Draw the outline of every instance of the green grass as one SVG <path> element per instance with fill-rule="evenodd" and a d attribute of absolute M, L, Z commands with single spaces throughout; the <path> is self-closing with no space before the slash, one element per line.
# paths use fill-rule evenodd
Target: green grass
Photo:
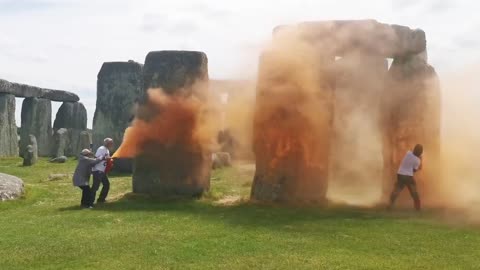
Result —
<path fill-rule="evenodd" d="M 20 167 L 21 159 L 0 159 L 0 171 L 21 177 L 26 183 L 26 196 L 19 200 L 0 203 L 0 269 L 480 269 L 480 228 L 473 226 L 448 225 L 433 212 L 398 211 L 392 214 L 384 211 L 342 207 L 316 208 L 302 208 L 254 205 L 247 203 L 252 170 L 246 166 L 230 168 L 215 171 L 212 176 L 212 190 L 203 199 L 196 201 L 163 202 L 129 194 L 132 185 L 128 176 L 111 176 L 110 202 L 93 210 L 78 210 L 80 190 L 73 187 L 69 178 L 48 182 L 48 175 L 54 173 L 72 173 L 76 161 L 70 161 L 65 164 L 49 164 L 43 159 L 33 167 Z M 219 202 L 226 197 L 243 198 L 243 202 L 228 206 Z"/>

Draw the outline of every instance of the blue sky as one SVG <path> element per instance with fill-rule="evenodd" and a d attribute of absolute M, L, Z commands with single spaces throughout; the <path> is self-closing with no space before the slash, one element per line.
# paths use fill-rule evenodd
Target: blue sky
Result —
<path fill-rule="evenodd" d="M 427 32 L 429 60 L 439 72 L 440 76 L 478 62 L 480 55 L 480 29 L 479 2 L 471 0 L 373 0 L 369 1 L 347 0 L 325 0 L 229 1 L 185 0 L 179 1 L 143 0 L 0 0 L 0 78 L 50 88 L 70 90 L 78 94 L 88 110 L 90 127 L 95 107 L 96 91 L 96 76 L 103 62 L 110 61 L 126 61 L 130 59 L 143 63 L 145 55 L 152 50 L 172 49 L 203 50 L 209 57 L 209 72 L 211 78 L 249 78 L 255 74 L 257 58 L 263 43 L 270 38 L 272 28 L 277 25 L 308 20 L 347 19 L 361 19 L 372 18 L 382 22 L 400 24 L 423 29 Z M 54 114 L 60 104 L 54 104 Z M 17 102 L 17 113 L 21 106 Z"/>

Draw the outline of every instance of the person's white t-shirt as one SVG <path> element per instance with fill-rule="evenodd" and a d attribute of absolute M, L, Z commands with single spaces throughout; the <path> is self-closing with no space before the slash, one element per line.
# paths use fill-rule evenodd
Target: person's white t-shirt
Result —
<path fill-rule="evenodd" d="M 409 176 L 413 176 L 415 171 L 418 170 L 421 162 L 421 160 L 410 151 L 408 151 L 402 161 L 397 174 Z"/>
<path fill-rule="evenodd" d="M 104 146 L 102 146 L 97 149 L 96 154 L 95 153 L 96 158 L 104 159 L 105 158 L 110 157 L 109 149 Z M 92 170 L 94 171 L 98 171 L 105 172 L 107 162 L 106 159 L 105 160 L 95 165 Z"/>

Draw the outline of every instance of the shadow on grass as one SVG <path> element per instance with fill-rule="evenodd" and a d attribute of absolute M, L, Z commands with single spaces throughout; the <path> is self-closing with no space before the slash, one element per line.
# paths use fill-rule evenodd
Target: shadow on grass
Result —
<path fill-rule="evenodd" d="M 283 229 L 291 225 L 316 222 L 362 222 L 377 221 L 389 219 L 398 218 L 380 209 L 369 209 L 354 207 L 339 206 L 319 207 L 295 207 L 280 205 L 264 205 L 245 202 L 239 204 L 226 206 L 213 204 L 210 200 L 189 200 L 185 199 L 177 200 L 164 200 L 128 193 L 117 200 L 96 206 L 92 211 L 119 212 L 134 212 L 155 214 L 155 212 L 171 213 L 175 216 L 191 216 L 218 222 L 225 222 L 233 225 L 240 226 L 266 227 L 271 228 Z M 59 211 L 69 211 L 78 210 L 77 205 L 59 209 Z"/>

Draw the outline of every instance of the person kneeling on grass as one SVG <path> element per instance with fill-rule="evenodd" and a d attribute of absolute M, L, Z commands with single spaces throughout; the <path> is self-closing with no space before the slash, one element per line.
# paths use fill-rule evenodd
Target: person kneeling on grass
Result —
<path fill-rule="evenodd" d="M 417 144 L 412 151 L 408 151 L 403 159 L 397 174 L 397 182 L 391 194 L 390 199 L 390 203 L 387 209 L 391 209 L 393 206 L 396 199 L 405 186 L 409 189 L 410 194 L 414 201 L 414 206 L 416 210 L 420 210 L 420 200 L 418 192 L 416 186 L 416 182 L 413 176 L 415 172 L 420 171 L 422 167 L 422 163 L 423 145 Z"/>
<path fill-rule="evenodd" d="M 79 187 L 82 191 L 81 203 L 81 207 L 86 208 L 93 208 L 93 204 L 94 200 L 92 192 L 89 185 L 91 172 L 93 167 L 104 160 L 103 158 L 95 158 L 94 154 L 88 149 L 83 149 L 79 157 L 77 166 L 74 173 L 72 181 L 74 186 Z"/>

